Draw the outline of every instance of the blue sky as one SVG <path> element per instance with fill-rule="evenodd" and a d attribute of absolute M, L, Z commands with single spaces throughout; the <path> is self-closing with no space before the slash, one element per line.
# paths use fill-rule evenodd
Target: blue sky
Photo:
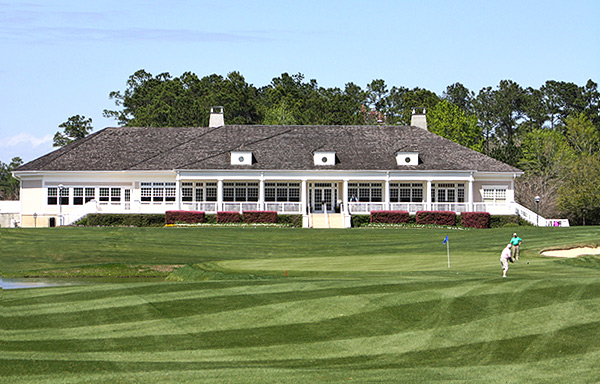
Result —
<path fill-rule="evenodd" d="M 0 90 L 0 161 L 7 162 L 15 156 L 30 161 L 52 150 L 52 136 L 59 130 L 58 125 L 77 114 L 92 118 L 94 131 L 116 125 L 116 121 L 102 118 L 102 110 L 116 108 L 108 96 L 111 91 L 124 90 L 127 78 L 140 68 L 156 75 L 165 71 L 176 77 L 189 70 L 201 77 L 215 73 L 225 76 L 232 71 L 239 71 L 251 85 L 263 86 L 283 73 L 300 73 L 326 87 L 342 87 L 350 81 L 364 87 L 374 79 L 384 79 L 389 86 L 422 87 L 441 94 L 448 85 L 459 82 L 476 92 L 486 86 L 496 87 L 501 79 L 511 79 L 523 86 L 540 87 L 547 80 L 569 81 L 583 86 L 588 79 L 600 82 L 600 0 L 544 1 L 405 1 L 401 0 L 381 1 L 245 1 L 231 0 L 209 1 L 98 1 L 30 0 L 25 2 L 0 0 Z"/>

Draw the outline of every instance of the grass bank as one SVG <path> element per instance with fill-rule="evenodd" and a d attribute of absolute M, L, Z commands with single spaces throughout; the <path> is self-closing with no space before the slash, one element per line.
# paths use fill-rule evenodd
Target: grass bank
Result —
<path fill-rule="evenodd" d="M 410 382 L 539 383 L 554 382 L 587 383 L 600 381 L 597 365 L 600 354 L 597 338 L 600 328 L 600 264 L 595 257 L 563 260 L 540 257 L 539 250 L 561 246 L 592 245 L 599 240 L 597 228 L 525 228 L 518 233 L 524 240 L 521 261 L 510 266 L 508 279 L 501 279 L 498 254 L 512 234 L 511 230 L 414 230 L 368 229 L 336 231 L 216 228 L 189 229 L 171 228 L 142 229 L 60 228 L 53 230 L 0 230 L 2 241 L 1 270 L 19 273 L 115 263 L 126 265 L 186 265 L 178 270 L 187 281 L 89 285 L 2 291 L 2 316 L 0 320 L 0 383 L 219 383 Z M 446 248 L 441 241 L 449 234 L 452 268 L 447 267 Z"/>

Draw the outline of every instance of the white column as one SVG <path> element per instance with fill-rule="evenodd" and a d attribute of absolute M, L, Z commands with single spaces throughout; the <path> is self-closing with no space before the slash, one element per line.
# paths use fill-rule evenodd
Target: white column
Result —
<path fill-rule="evenodd" d="M 302 215 L 306 215 L 307 213 L 307 206 L 308 202 L 307 201 L 308 197 L 307 188 L 307 182 L 304 178 L 301 183 L 301 203 Z"/>
<path fill-rule="evenodd" d="M 303 179 L 301 183 L 301 196 L 302 224 L 303 228 L 307 228 L 310 227 L 310 223 L 309 216 L 307 213 L 307 203 L 308 198 L 307 187 L 307 180 Z"/>
<path fill-rule="evenodd" d="M 427 185 L 426 192 L 427 196 L 426 196 L 425 200 L 427 203 L 427 210 L 432 210 L 432 202 L 431 198 L 432 186 L 432 182 L 431 180 L 427 180 Z"/>
<path fill-rule="evenodd" d="M 265 188 L 264 175 L 261 171 L 261 174 L 259 184 L 259 210 L 265 210 Z"/>
<path fill-rule="evenodd" d="M 391 209 L 390 202 L 390 176 L 388 171 L 385 182 L 385 189 L 384 193 L 385 193 L 384 199 L 385 207 L 386 210 L 390 210 Z"/>
<path fill-rule="evenodd" d="M 474 194 L 473 196 L 474 190 L 474 182 L 472 174 L 468 182 L 468 199 L 469 211 L 474 211 Z"/>
<path fill-rule="evenodd" d="M 345 214 L 350 214 L 348 203 L 348 179 L 344 179 L 343 182 L 343 193 L 342 197 L 343 203 L 342 203 L 344 211 L 342 212 Z"/>
<path fill-rule="evenodd" d="M 222 211 L 223 205 L 223 181 L 222 179 L 218 179 L 217 184 L 217 211 Z"/>
<path fill-rule="evenodd" d="M 176 173 L 176 191 L 177 209 L 180 210 L 181 210 L 181 185 L 180 174 L 178 170 Z"/>

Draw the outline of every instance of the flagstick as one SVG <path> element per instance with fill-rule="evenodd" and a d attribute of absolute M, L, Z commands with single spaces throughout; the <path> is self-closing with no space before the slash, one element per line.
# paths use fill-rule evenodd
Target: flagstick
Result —
<path fill-rule="evenodd" d="M 450 262 L 449 247 L 449 240 L 447 240 L 446 243 L 447 247 L 448 263 L 448 268 L 450 268 Z"/>

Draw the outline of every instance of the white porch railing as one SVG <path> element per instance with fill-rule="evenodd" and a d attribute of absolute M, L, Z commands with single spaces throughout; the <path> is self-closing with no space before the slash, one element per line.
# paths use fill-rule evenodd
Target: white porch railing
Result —
<path fill-rule="evenodd" d="M 213 213 L 217 212 L 217 203 L 215 202 L 185 202 L 181 204 L 181 206 L 183 210 L 195 211 L 200 211 Z"/>
<path fill-rule="evenodd" d="M 373 211 L 382 210 L 386 210 L 386 204 L 382 202 L 348 202 L 348 210 L 350 214 L 367 214 Z"/>
<path fill-rule="evenodd" d="M 98 204 L 96 200 L 91 200 L 83 205 L 80 209 L 72 212 L 62 214 L 62 221 L 60 217 L 59 218 L 57 225 L 70 225 L 74 223 L 78 220 L 87 215 L 92 213 L 96 213 L 99 211 Z"/>
<path fill-rule="evenodd" d="M 411 213 L 415 213 L 418 211 L 427 210 L 427 208 L 426 203 L 410 203 L 403 202 L 399 203 L 390 203 L 390 210 L 399 211 L 407 211 Z"/>
<path fill-rule="evenodd" d="M 255 210 L 275 211 L 284 214 L 288 213 L 291 214 L 298 214 L 302 213 L 302 204 L 299 202 L 265 202 L 264 205 L 258 202 L 223 202 L 220 209 L 218 209 L 218 203 L 214 202 L 187 202 L 181 204 L 181 209 L 186 210 L 203 211 L 209 213 L 215 213 L 218 211 L 234 211 L 239 212 Z"/>
<path fill-rule="evenodd" d="M 285 214 L 285 213 L 296 214 L 302 213 L 302 204 L 299 202 L 265 202 L 265 210 L 270 211 L 274 211 Z"/>
<path fill-rule="evenodd" d="M 442 203 L 431 203 L 431 210 L 434 211 L 452 211 L 458 213 L 464 212 L 468 212 L 472 209 L 470 209 L 470 205 L 467 203 L 458 203 L 444 202 Z"/>
<path fill-rule="evenodd" d="M 532 224 L 538 226 L 547 226 L 566 227 L 570 226 L 568 219 L 547 219 L 540 216 L 534 212 L 524 207 L 517 203 L 514 203 L 514 212 L 522 218 Z"/>

